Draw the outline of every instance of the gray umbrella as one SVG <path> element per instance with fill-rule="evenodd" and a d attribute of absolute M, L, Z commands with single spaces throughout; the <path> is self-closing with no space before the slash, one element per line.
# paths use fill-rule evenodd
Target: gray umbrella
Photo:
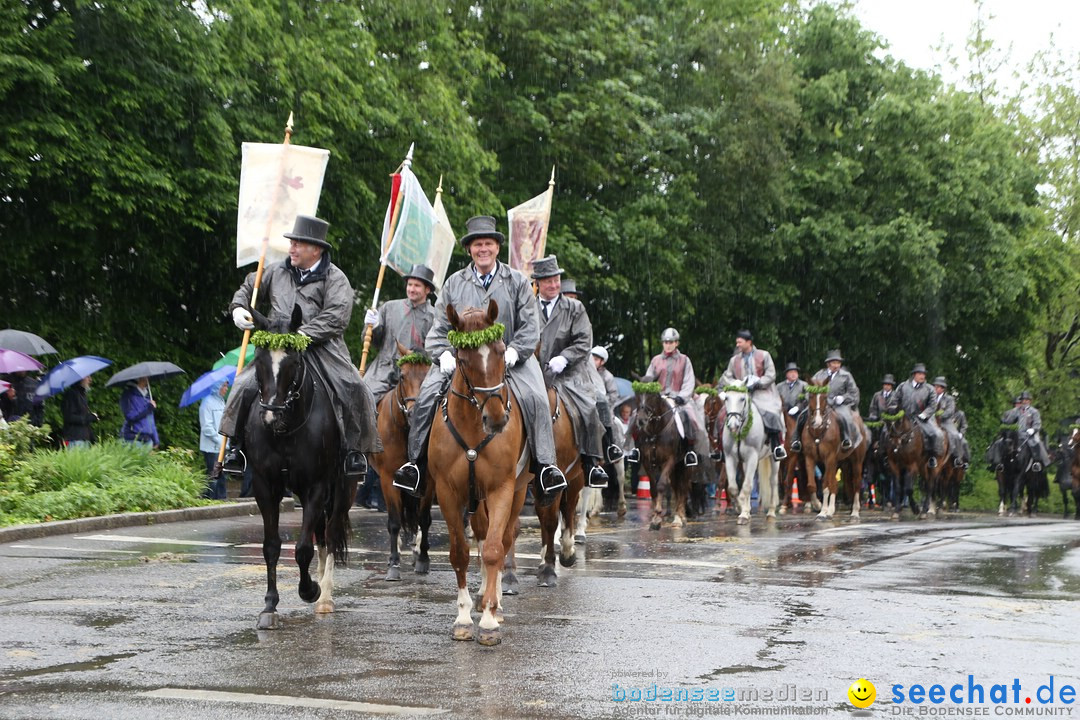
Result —
<path fill-rule="evenodd" d="M 53 346 L 38 335 L 28 332 L 8 328 L 0 331 L 0 348 L 17 351 L 29 355 L 54 354 L 58 352 Z"/>
<path fill-rule="evenodd" d="M 106 386 L 112 386 L 144 377 L 154 380 L 166 378 L 186 373 L 183 369 L 173 363 L 161 361 L 147 361 L 138 363 L 116 373 L 106 382 Z"/>

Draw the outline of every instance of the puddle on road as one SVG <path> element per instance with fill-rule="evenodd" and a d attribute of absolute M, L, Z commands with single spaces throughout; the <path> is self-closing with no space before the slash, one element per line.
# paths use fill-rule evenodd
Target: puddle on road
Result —
<path fill-rule="evenodd" d="M 68 663 L 27 670 L 9 672 L 0 677 L 0 693 L 4 692 L 7 685 L 10 681 L 29 677 L 58 673 L 81 672 L 101 669 L 114 662 L 138 655 L 134 652 L 129 652 L 99 656 L 80 662 Z"/>

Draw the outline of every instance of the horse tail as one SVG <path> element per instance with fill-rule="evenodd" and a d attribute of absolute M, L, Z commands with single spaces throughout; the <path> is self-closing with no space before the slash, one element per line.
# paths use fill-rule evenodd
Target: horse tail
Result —
<path fill-rule="evenodd" d="M 327 543 L 331 547 L 336 563 L 345 564 L 348 552 L 348 538 L 350 530 L 349 513 L 353 503 L 353 498 L 350 493 L 350 484 L 347 480 L 342 467 L 339 466 L 337 476 L 333 486 L 333 495 L 331 499 L 330 512 L 327 524 Z"/>

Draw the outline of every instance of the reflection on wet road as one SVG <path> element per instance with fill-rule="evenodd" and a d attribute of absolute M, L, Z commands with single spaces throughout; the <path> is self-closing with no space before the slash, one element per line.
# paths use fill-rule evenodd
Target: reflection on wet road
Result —
<path fill-rule="evenodd" d="M 969 676 L 1038 684 L 1051 674 L 1080 682 L 1080 665 L 1071 644 L 1080 587 L 1080 523 L 960 515 L 942 521 L 894 523 L 870 511 L 860 523 L 816 523 L 811 515 L 784 516 L 777 522 L 737 526 L 732 516 L 714 513 L 678 529 L 648 530 L 648 507 L 642 502 L 622 520 L 608 514 L 597 519 L 573 569 L 560 567 L 558 588 L 535 587 L 540 533 L 528 507 L 517 551 L 522 594 L 505 598 L 504 644 L 491 649 L 450 639 L 456 593 L 443 524 L 433 525 L 431 574 L 414 575 L 403 552 L 402 582 L 385 583 L 386 515 L 354 510 L 350 566 L 336 572 L 337 613 L 319 618 L 295 595 L 298 574 L 289 549 L 300 513 L 283 514 L 286 541 L 279 573 L 284 628 L 269 633 L 253 629 L 265 589 L 259 517 L 248 517 L 123 529 L 0 545 L 0 637 L 4 638 L 0 674 L 0 716 L 7 718 L 158 718 L 197 714 L 201 719 L 417 716 L 532 718 L 612 717 L 630 710 L 690 716 L 717 710 L 717 704 L 627 705 L 618 695 L 655 686 L 679 691 L 740 688 L 767 710 L 770 698 L 807 695 L 820 716 L 850 717 L 846 688 L 862 676 L 878 685 L 878 702 L 867 711 L 885 718 L 890 683 L 944 682 Z M 469 586 L 475 591 L 479 578 L 474 563 Z M 778 717 L 797 712 L 777 705 Z"/>

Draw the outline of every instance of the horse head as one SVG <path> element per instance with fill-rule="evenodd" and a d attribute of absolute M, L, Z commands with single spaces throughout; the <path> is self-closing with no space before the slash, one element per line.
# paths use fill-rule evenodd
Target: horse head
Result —
<path fill-rule="evenodd" d="M 653 392 L 640 392 L 636 394 L 638 408 L 633 421 L 640 437 L 647 438 L 658 437 L 664 429 L 671 410 L 660 394 Z"/>
<path fill-rule="evenodd" d="M 285 434 L 289 431 L 294 408 L 306 376 L 306 367 L 299 349 L 287 343 L 272 343 L 271 345 L 257 347 L 254 360 L 255 371 L 261 399 L 262 417 L 265 424 L 277 435 Z M 294 334 L 303 323 L 302 309 L 298 305 L 293 308 L 292 317 L 288 320 L 268 321 L 262 314 L 252 313 L 256 327 L 278 335 Z"/>
<path fill-rule="evenodd" d="M 397 349 L 399 358 L 394 369 L 393 381 L 395 386 L 394 402 L 407 424 L 414 406 L 419 394 L 420 388 L 430 369 L 431 361 L 422 349 L 416 350 L 410 350 L 398 342 Z"/>
<path fill-rule="evenodd" d="M 820 379 L 812 380 L 806 389 L 807 403 L 807 410 L 811 428 L 818 431 L 825 425 L 828 408 L 827 402 L 829 384 Z"/>
<path fill-rule="evenodd" d="M 725 425 L 732 434 L 737 435 L 746 423 L 752 410 L 751 400 L 743 380 L 736 380 L 724 388 L 723 398 L 726 415 Z"/>
<path fill-rule="evenodd" d="M 457 364 L 456 373 L 463 387 L 452 390 L 454 394 L 468 401 L 481 413 L 483 430 L 490 434 L 499 433 L 505 428 L 510 418 L 509 392 L 506 387 L 505 344 L 502 337 L 483 333 L 495 326 L 498 315 L 498 305 L 492 298 L 485 309 L 469 307 L 459 314 L 451 304 L 447 306 L 446 313 L 453 330 L 459 333 L 456 340 L 450 340 L 455 347 Z M 498 402 L 488 403 L 493 398 L 498 398 Z"/>
<path fill-rule="evenodd" d="M 1080 443 L 1080 428 L 1074 427 L 1071 431 L 1069 436 L 1067 440 L 1067 448 L 1071 451 L 1075 449 L 1078 443 Z"/>

